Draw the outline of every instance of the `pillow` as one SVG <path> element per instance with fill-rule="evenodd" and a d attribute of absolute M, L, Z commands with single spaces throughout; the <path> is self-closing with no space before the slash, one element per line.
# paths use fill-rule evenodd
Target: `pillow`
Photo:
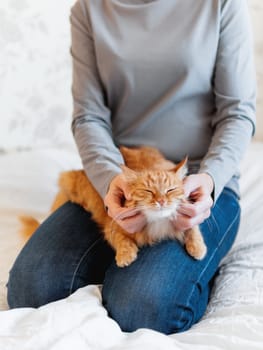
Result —
<path fill-rule="evenodd" d="M 211 299 L 207 311 L 207 317 L 212 313 L 217 312 L 221 312 L 223 308 L 230 308 L 240 310 L 247 307 L 250 308 L 255 305 L 263 305 L 262 293 L 263 287 L 263 261 L 262 257 L 263 253 L 262 218 L 263 212 L 263 180 L 262 176 L 263 170 L 263 163 L 262 159 L 263 147 L 263 143 L 258 142 L 251 144 L 245 157 L 241 165 L 241 179 L 240 183 L 241 191 L 241 206 L 242 212 L 240 229 L 236 240 L 231 250 L 223 260 L 213 289 Z"/>

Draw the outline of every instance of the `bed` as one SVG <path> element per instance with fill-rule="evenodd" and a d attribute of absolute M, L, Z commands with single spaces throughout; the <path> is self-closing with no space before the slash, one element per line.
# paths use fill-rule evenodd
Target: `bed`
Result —
<path fill-rule="evenodd" d="M 82 166 L 70 133 L 72 107 L 70 87 L 71 83 L 69 17 L 69 11 L 75 0 L 25 0 L 21 1 L 7 0 L 0 3 L 1 42 L 1 56 L 5 60 L 0 62 L 1 121 L 0 134 L 0 350 L 58 350 L 62 349 L 123 350 L 164 350 L 243 350 L 263 349 L 263 229 L 262 225 L 263 209 L 263 128 L 261 115 L 263 115 L 262 92 L 263 71 L 262 60 L 262 28 L 263 4 L 261 0 L 249 0 L 255 34 L 255 48 L 259 86 L 258 109 L 258 127 L 256 137 L 250 146 L 241 164 L 242 221 L 238 237 L 232 249 L 221 263 L 220 272 L 216 279 L 207 311 L 201 321 L 186 332 L 167 336 L 147 329 L 140 329 L 132 333 L 123 333 L 115 321 L 109 318 L 101 303 L 100 286 L 86 286 L 67 298 L 44 306 L 38 309 L 26 308 L 9 310 L 6 299 L 6 284 L 10 267 L 25 242 L 19 231 L 18 215 L 27 214 L 43 219 L 47 214 L 57 188 L 57 177 L 62 170 L 77 169 Z"/>
<path fill-rule="evenodd" d="M 200 322 L 187 332 L 166 336 L 160 333 L 145 329 L 140 329 L 133 333 L 123 333 L 115 322 L 109 318 L 101 303 L 100 287 L 95 285 L 82 288 L 64 300 L 51 303 L 38 309 L 29 308 L 9 310 L 6 300 L 6 283 L 10 266 L 24 243 L 23 237 L 19 236 L 19 223 L 16 217 L 24 212 L 43 219 L 47 213 L 53 197 L 56 192 L 56 182 L 59 171 L 81 167 L 76 150 L 72 147 L 57 148 L 53 147 L 45 149 L 11 152 L 0 155 L 0 267 L 0 349 L 46 349 L 50 350 L 75 348 L 79 350 L 86 349 L 128 349 L 207 349 L 211 350 L 215 349 L 263 349 L 263 229 L 262 225 L 263 207 L 263 142 L 253 142 L 250 147 L 242 163 L 241 189 L 242 193 L 242 222 L 238 237 L 231 251 L 222 262 L 219 275 L 216 280 L 207 312 Z"/>

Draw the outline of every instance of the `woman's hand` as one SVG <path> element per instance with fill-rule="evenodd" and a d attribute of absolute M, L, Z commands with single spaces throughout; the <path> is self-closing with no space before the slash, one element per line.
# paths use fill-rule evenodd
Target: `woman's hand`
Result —
<path fill-rule="evenodd" d="M 196 225 L 200 224 L 206 219 L 210 216 L 212 206 L 213 202 L 211 195 L 214 185 L 212 177 L 209 174 L 204 173 L 200 174 L 195 174 L 187 176 L 184 181 L 184 188 L 186 197 L 190 200 L 182 204 L 178 210 L 178 214 L 175 218 L 173 222 L 174 227 L 179 230 L 184 231 L 191 228 Z"/>
<path fill-rule="evenodd" d="M 107 193 L 104 200 L 104 203 L 107 209 L 108 215 L 122 227 L 126 231 L 132 234 L 141 231 L 146 224 L 146 219 L 143 214 L 141 214 L 139 210 L 128 208 L 123 207 L 123 203 L 125 199 L 129 199 L 129 189 L 128 184 L 123 174 L 118 174 L 120 175 L 115 176 L 111 182 Z"/>

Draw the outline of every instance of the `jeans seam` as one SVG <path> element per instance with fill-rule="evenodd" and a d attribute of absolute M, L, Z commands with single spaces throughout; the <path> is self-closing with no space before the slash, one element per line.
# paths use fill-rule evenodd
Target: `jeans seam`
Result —
<path fill-rule="evenodd" d="M 69 294 L 70 296 L 72 293 L 73 287 L 76 275 L 81 264 L 84 259 L 97 244 L 102 240 L 103 240 L 103 237 L 101 237 L 99 238 L 93 242 L 93 243 L 84 253 L 81 257 L 74 271 L 70 285 Z"/>
<path fill-rule="evenodd" d="M 213 224 L 212 226 L 211 222 L 212 220 L 216 228 L 218 234 L 219 230 L 219 227 L 215 218 L 212 212 L 210 216 L 207 220 L 207 223 L 210 231 L 212 232 L 213 230 Z"/>
<path fill-rule="evenodd" d="M 197 283 L 194 283 L 190 294 L 185 305 L 188 309 L 189 305 L 189 302 L 192 297 L 193 293 L 194 293 L 194 289 L 196 286 L 200 281 L 211 261 L 214 257 L 219 248 L 222 244 L 226 237 L 226 236 L 236 221 L 240 214 L 241 209 L 239 208 L 237 213 L 231 224 L 228 229 L 223 236 L 215 249 L 213 254 L 211 256 L 207 263 L 200 274 L 196 282 Z M 180 321 L 182 320 L 183 310 L 182 311 L 179 320 Z"/>

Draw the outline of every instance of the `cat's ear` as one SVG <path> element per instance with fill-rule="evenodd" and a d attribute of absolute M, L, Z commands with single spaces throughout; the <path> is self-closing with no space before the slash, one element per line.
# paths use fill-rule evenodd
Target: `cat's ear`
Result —
<path fill-rule="evenodd" d="M 172 170 L 174 172 L 179 175 L 179 176 L 182 180 L 186 175 L 188 170 L 187 168 L 187 165 L 188 157 L 186 157 L 176 165 Z"/>
<path fill-rule="evenodd" d="M 125 177 L 127 181 L 132 181 L 136 179 L 137 177 L 137 173 L 133 170 L 122 164 L 120 166 L 122 170 L 122 172 Z"/>

